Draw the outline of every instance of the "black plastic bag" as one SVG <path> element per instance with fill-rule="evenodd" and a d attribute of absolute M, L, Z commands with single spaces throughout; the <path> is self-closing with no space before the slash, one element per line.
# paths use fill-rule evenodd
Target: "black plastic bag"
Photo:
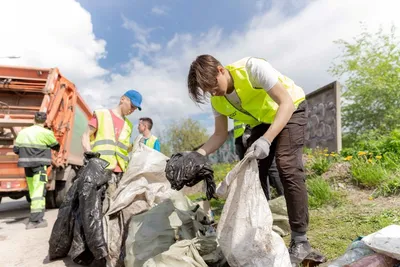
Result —
<path fill-rule="evenodd" d="M 84 229 L 83 231 L 82 219 L 80 218 L 80 214 L 79 212 L 75 214 L 75 216 L 74 235 L 73 240 L 71 247 L 70 258 L 76 263 L 80 265 L 84 265 L 86 266 L 92 263 L 94 259 L 93 253 L 90 251 L 85 240 Z"/>
<path fill-rule="evenodd" d="M 86 168 L 80 174 L 82 178 L 76 182 L 78 182 L 79 194 L 79 207 L 80 217 L 82 220 L 83 231 L 87 245 L 90 250 L 93 254 L 94 258 L 98 260 L 107 256 L 108 254 L 106 241 L 104 237 L 102 219 L 102 197 L 105 191 L 107 182 L 111 177 L 111 171 L 105 169 L 110 163 L 99 158 L 91 158 L 87 164 Z"/>
<path fill-rule="evenodd" d="M 78 198 L 77 187 L 77 183 L 73 183 L 59 209 L 57 218 L 53 226 L 53 227 L 49 242 L 49 259 L 52 260 L 65 257 L 67 256 L 71 246 L 73 238 L 75 219 L 73 212 L 74 210 L 76 211 L 78 207 L 77 196 Z"/>
<path fill-rule="evenodd" d="M 204 180 L 206 184 L 206 196 L 209 201 L 214 195 L 216 186 L 214 180 L 214 175 L 211 166 L 207 161 L 206 157 L 197 152 L 185 152 L 173 154 L 167 162 L 166 168 L 165 170 L 167 179 L 169 180 L 172 189 L 178 190 L 182 189 L 185 185 L 189 187 L 196 185 L 200 181 Z"/>
<path fill-rule="evenodd" d="M 49 260 L 66 257 L 69 251 L 74 262 L 83 265 L 88 265 L 94 260 L 98 260 L 102 259 L 108 255 L 107 244 L 104 238 L 102 219 L 102 202 L 107 183 L 111 177 L 111 171 L 106 169 L 109 164 L 108 162 L 100 158 L 98 153 L 87 152 L 85 155 L 84 165 L 78 173 L 77 177 L 69 190 L 66 198 L 60 208 L 57 219 L 53 227 L 51 236 L 49 242 Z"/>

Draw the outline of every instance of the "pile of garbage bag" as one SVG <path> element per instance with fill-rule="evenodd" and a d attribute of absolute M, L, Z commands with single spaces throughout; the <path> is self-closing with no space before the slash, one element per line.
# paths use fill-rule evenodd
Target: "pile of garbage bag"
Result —
<path fill-rule="evenodd" d="M 56 221 L 53 227 L 49 242 L 49 259 L 52 260 L 65 257 L 69 254 L 75 263 L 83 265 L 89 265 L 95 260 L 100 261 L 108 256 L 107 244 L 104 237 L 102 221 L 102 203 L 108 180 L 111 178 L 111 172 L 105 169 L 110 164 L 106 161 L 98 158 L 99 154 L 89 153 L 85 153 L 85 164 L 78 173 L 76 178 L 68 192 L 66 198 L 60 207 Z"/>
<path fill-rule="evenodd" d="M 50 238 L 49 258 L 52 260 L 70 255 L 75 262 L 82 265 L 101 260 L 106 261 L 107 267 L 152 267 L 175 266 L 200 267 L 206 266 L 219 267 L 263 266 L 282 267 L 291 266 L 288 252 L 280 235 L 287 235 L 287 220 L 283 211 L 278 209 L 276 216 L 272 214 L 259 182 L 257 162 L 246 157 L 226 176 L 230 183 L 226 187 L 226 200 L 217 229 L 200 205 L 192 202 L 182 192 L 175 190 L 186 185 L 193 185 L 202 180 L 208 181 L 208 197 L 214 196 L 215 190 L 212 168 L 193 153 L 185 159 L 183 154 L 170 159 L 161 153 L 146 146 L 139 142 L 135 142 L 128 169 L 120 180 L 116 189 L 109 199 L 105 199 L 105 193 L 111 174 L 105 169 L 107 165 L 103 160 L 85 155 L 86 161 L 69 191 L 67 197 L 61 207 Z M 184 170 L 185 175 L 168 175 L 179 169 Z M 182 166 L 188 160 L 193 162 L 185 171 Z M 279 222 L 278 231 L 274 233 L 273 222 Z M 176 177 L 185 177 L 181 181 L 177 179 L 173 189 L 171 185 Z M 107 209 L 103 210 L 102 203 L 107 201 Z M 282 198 L 277 200 L 283 203 Z"/>
<path fill-rule="evenodd" d="M 400 266 L 400 225 L 390 225 L 376 232 L 364 237 L 359 237 L 351 243 L 344 254 L 335 260 L 321 265 L 321 267 L 339 267 L 343 266 L 356 267 L 387 267 Z"/>

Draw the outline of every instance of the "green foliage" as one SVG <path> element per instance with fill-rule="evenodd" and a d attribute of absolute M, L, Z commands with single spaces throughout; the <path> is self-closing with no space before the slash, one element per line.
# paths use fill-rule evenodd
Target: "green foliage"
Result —
<path fill-rule="evenodd" d="M 364 156 L 358 157 L 351 160 L 351 172 L 353 181 L 359 186 L 362 187 L 374 189 L 384 182 L 388 179 L 388 173 L 379 161 L 375 161 Z"/>
<path fill-rule="evenodd" d="M 215 164 L 213 165 L 214 175 L 214 179 L 216 184 L 217 184 L 223 181 L 230 170 L 232 170 L 234 166 L 235 166 L 237 162 L 233 162 L 235 163 L 223 163 Z"/>
<path fill-rule="evenodd" d="M 163 135 L 163 141 L 164 145 L 162 148 L 166 153 L 162 152 L 168 156 L 174 153 L 185 151 L 190 151 L 194 149 L 202 144 L 208 139 L 207 131 L 198 121 L 188 118 L 184 120 L 175 121 L 168 125 Z"/>
<path fill-rule="evenodd" d="M 171 148 L 169 144 L 164 142 L 160 139 L 160 147 L 161 153 L 162 153 L 167 156 L 170 157 L 172 155 L 171 150 Z"/>
<path fill-rule="evenodd" d="M 329 205 L 336 206 L 340 204 L 340 197 L 339 193 L 334 191 L 330 186 L 329 183 L 319 176 L 309 177 L 306 182 L 309 196 L 308 200 L 310 208 L 319 208 L 325 205 Z"/>
<path fill-rule="evenodd" d="M 382 29 L 373 34 L 369 33 L 366 28 L 362 27 L 362 33 L 350 42 L 343 40 L 336 41 L 343 49 L 339 62 L 334 64 L 329 70 L 332 74 L 339 78 L 345 78 L 345 90 L 343 94 L 344 100 L 342 106 L 342 120 L 343 126 L 347 133 L 344 139 L 345 146 L 351 144 L 352 140 L 362 140 L 362 133 L 367 133 L 372 130 L 375 133 L 383 133 L 400 127 L 400 81 L 399 77 L 400 73 L 400 43 L 396 34 L 396 28 L 393 26 L 390 33 L 386 34 Z"/>
<path fill-rule="evenodd" d="M 328 152 L 327 150 L 321 150 L 317 149 L 315 150 L 307 151 L 308 155 L 308 160 L 306 166 L 307 169 L 313 174 L 317 175 L 321 175 L 326 172 L 328 171 L 332 164 L 338 160 L 335 159 L 339 156 L 337 154 L 333 152 L 329 153 Z"/>
<path fill-rule="evenodd" d="M 378 189 L 374 195 L 375 196 L 383 196 L 385 197 L 393 195 L 399 195 L 400 193 L 400 179 L 399 174 L 394 174 L 384 183 L 381 184 Z"/>

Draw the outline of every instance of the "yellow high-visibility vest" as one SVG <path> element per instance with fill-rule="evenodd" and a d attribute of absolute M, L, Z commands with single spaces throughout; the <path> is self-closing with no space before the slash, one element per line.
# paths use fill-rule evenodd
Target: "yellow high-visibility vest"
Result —
<path fill-rule="evenodd" d="M 236 93 L 241 101 L 241 108 L 244 110 L 238 110 L 229 102 L 225 96 L 211 96 L 211 102 L 214 109 L 221 114 L 233 119 L 249 125 L 252 127 L 256 126 L 262 123 L 271 124 L 274 120 L 279 105 L 273 100 L 263 88 L 253 88 L 246 70 L 245 66 L 250 57 L 247 57 L 225 67 L 230 73 L 233 79 Z M 287 90 L 291 97 L 296 108 L 297 108 L 300 103 L 305 100 L 305 94 L 302 88 L 298 86 L 289 78 L 279 73 L 278 79 Z"/>
<path fill-rule="evenodd" d="M 120 134 L 118 140 L 116 140 L 114 126 L 111 114 L 109 110 L 105 109 L 102 109 L 94 111 L 98 122 L 98 128 L 94 139 L 91 135 L 91 147 L 93 152 L 99 152 L 101 156 L 99 157 L 109 162 L 111 164 L 106 168 L 114 170 L 118 163 L 124 173 L 125 172 L 129 162 L 128 149 L 130 142 L 130 138 L 133 126 L 130 121 L 126 118 L 124 119 L 125 121 L 124 125 Z"/>

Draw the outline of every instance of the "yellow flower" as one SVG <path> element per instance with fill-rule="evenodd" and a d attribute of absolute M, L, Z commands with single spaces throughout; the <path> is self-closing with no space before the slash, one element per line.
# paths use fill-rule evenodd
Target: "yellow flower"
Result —
<path fill-rule="evenodd" d="M 367 153 L 363 151 L 359 151 L 361 152 L 358 152 L 358 156 L 362 156 L 367 154 Z"/>
<path fill-rule="evenodd" d="M 346 160 L 347 161 L 352 159 L 352 156 L 348 156 L 343 160 Z"/>
<path fill-rule="evenodd" d="M 372 163 L 372 159 L 368 159 L 368 162 L 371 163 Z"/>
<path fill-rule="evenodd" d="M 330 156 L 335 157 L 338 155 L 332 152 L 330 155 Z"/>
<path fill-rule="evenodd" d="M 382 158 L 383 157 L 379 155 L 375 157 L 377 158 L 375 159 L 379 159 L 378 160 Z"/>
<path fill-rule="evenodd" d="M 324 149 L 323 152 L 326 152 L 324 153 L 328 152 L 328 149 Z"/>
<path fill-rule="evenodd" d="M 325 154 L 325 157 L 328 157 L 329 155 L 330 154 Z"/>
<path fill-rule="evenodd" d="M 371 196 L 368 197 L 369 200 L 373 200 L 373 197 Z"/>

